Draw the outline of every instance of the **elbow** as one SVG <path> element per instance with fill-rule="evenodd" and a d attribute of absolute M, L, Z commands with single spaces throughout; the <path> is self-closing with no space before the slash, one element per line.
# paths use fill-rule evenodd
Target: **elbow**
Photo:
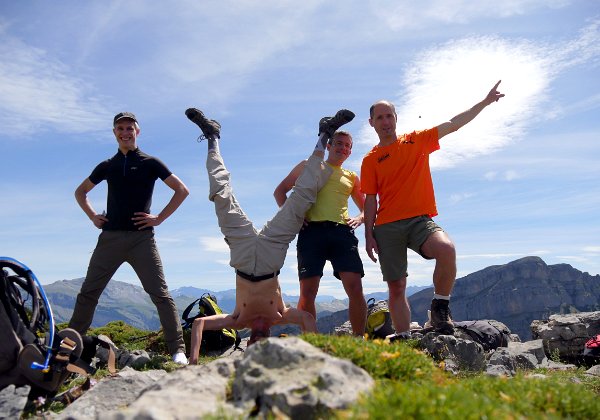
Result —
<path fill-rule="evenodd" d="M 181 196 L 183 200 L 189 196 L 190 192 L 188 188 L 185 184 L 181 184 L 177 189 L 177 194 Z"/>
<path fill-rule="evenodd" d="M 79 188 L 77 188 L 74 193 L 75 200 L 78 202 L 80 202 L 86 198 L 86 193 L 83 189 Z"/>
<path fill-rule="evenodd" d="M 285 201 L 285 198 L 283 198 L 287 196 L 285 194 L 278 186 L 273 193 L 273 196 L 277 204 L 277 205 L 281 207 Z"/>
<path fill-rule="evenodd" d="M 204 319 L 202 318 L 197 318 L 193 321 L 192 326 L 192 330 L 194 331 L 201 330 L 199 331 L 203 330 L 204 324 Z"/>

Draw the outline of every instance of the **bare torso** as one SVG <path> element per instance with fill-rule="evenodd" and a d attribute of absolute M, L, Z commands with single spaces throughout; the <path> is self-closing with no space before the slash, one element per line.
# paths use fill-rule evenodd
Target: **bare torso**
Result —
<path fill-rule="evenodd" d="M 249 327 L 254 320 L 258 318 L 265 318 L 276 324 L 280 322 L 286 309 L 282 297 L 278 277 L 257 282 L 251 282 L 236 275 L 236 306 L 232 315 L 236 322 L 236 328 L 242 328 Z"/>

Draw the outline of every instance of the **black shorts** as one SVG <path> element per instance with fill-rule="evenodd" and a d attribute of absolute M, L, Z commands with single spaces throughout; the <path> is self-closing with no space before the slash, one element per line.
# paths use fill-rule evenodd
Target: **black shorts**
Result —
<path fill-rule="evenodd" d="M 364 271 L 358 248 L 358 241 L 352 229 L 347 225 L 326 221 L 321 222 L 311 222 L 302 228 L 298 236 L 297 245 L 298 273 L 300 279 L 323 275 L 323 269 L 327 260 L 331 261 L 334 271 L 334 276 L 340 280 L 339 272 L 346 272 L 360 273 L 364 278 Z"/>

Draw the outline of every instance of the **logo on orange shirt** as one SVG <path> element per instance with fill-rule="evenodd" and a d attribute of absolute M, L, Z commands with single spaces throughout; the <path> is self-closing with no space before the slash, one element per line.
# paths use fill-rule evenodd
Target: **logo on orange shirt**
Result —
<path fill-rule="evenodd" d="M 391 154 L 387 153 L 386 154 L 382 156 L 377 159 L 378 163 L 380 163 L 390 157 L 390 155 Z"/>

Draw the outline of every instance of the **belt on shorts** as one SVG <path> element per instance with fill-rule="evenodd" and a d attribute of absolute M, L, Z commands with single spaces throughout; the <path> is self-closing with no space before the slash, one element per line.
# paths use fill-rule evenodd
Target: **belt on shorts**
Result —
<path fill-rule="evenodd" d="M 326 226 L 335 226 L 333 227 L 342 226 L 348 226 L 347 224 L 335 222 L 333 221 L 309 221 L 308 223 L 310 224 Z"/>
<path fill-rule="evenodd" d="M 243 278 L 252 282 L 258 282 L 272 278 L 276 277 L 280 274 L 280 270 L 274 273 L 267 274 L 259 276 L 257 276 L 245 273 L 239 270 L 236 270 L 236 274 Z"/>

